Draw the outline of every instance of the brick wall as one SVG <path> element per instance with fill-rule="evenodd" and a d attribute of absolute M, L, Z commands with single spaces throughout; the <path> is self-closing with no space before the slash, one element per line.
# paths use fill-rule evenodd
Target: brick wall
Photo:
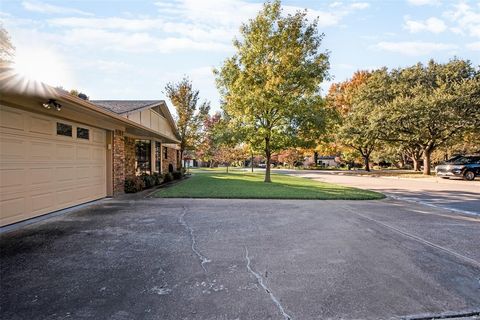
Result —
<path fill-rule="evenodd" d="M 176 149 L 168 148 L 167 146 L 167 157 L 165 160 L 163 147 L 162 145 L 162 173 L 166 173 L 169 172 L 169 164 L 172 164 L 174 172 L 175 171 L 177 170 L 177 151 Z"/>
<path fill-rule="evenodd" d="M 113 191 L 114 195 L 120 194 L 124 192 L 125 169 L 124 165 L 125 151 L 124 139 L 125 139 L 123 131 L 119 130 L 115 130 L 113 134 Z"/>
<path fill-rule="evenodd" d="M 125 167 L 125 178 L 132 177 L 136 175 L 135 168 L 136 155 L 135 152 L 135 138 L 125 137 L 125 161 L 124 159 Z"/>
<path fill-rule="evenodd" d="M 125 179 L 136 175 L 135 166 L 136 159 L 135 148 L 135 139 L 130 137 L 124 136 L 124 132 L 120 130 L 115 130 L 113 136 L 113 186 L 114 196 L 124 192 L 124 183 Z M 177 156 L 177 150 L 172 148 L 167 148 L 167 159 L 164 158 L 163 145 L 162 148 L 161 154 L 162 158 L 162 172 L 165 173 L 169 172 L 169 164 L 173 165 L 173 170 L 176 171 L 179 167 L 179 160 Z"/>

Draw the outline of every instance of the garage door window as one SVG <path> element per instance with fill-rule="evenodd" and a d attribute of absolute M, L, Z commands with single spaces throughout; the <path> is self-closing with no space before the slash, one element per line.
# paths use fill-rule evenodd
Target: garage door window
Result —
<path fill-rule="evenodd" d="M 58 122 L 57 123 L 57 135 L 72 137 L 72 126 L 70 125 Z"/>
<path fill-rule="evenodd" d="M 89 140 L 89 129 L 78 127 L 77 128 L 77 137 L 78 139 L 82 139 Z"/>

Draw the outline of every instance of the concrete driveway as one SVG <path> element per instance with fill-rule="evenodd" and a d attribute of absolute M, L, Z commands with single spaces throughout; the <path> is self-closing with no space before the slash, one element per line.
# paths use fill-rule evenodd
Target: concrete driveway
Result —
<path fill-rule="evenodd" d="M 466 181 L 457 179 L 453 180 L 437 178 L 408 178 L 410 179 L 391 177 L 347 176 L 342 171 L 298 170 L 274 170 L 274 172 L 294 175 L 322 181 L 378 191 L 390 196 L 405 200 L 417 202 L 429 205 L 469 214 L 480 215 L 480 179 L 478 178 L 474 181 Z"/>
<path fill-rule="evenodd" d="M 442 314 L 478 317 L 480 304 L 480 219 L 391 199 L 376 201 L 330 201 L 145 199 L 141 200 L 106 200 L 101 204 L 63 216 L 56 217 L 1 236 L 1 267 L 0 318 L 5 319 L 350 319 L 389 319 L 415 315 L 415 319 Z"/>

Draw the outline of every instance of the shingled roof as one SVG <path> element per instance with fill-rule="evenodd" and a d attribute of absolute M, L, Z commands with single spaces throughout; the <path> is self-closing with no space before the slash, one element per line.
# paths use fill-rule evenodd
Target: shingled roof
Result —
<path fill-rule="evenodd" d="M 94 104 L 118 114 L 123 114 L 143 109 L 150 108 L 161 105 L 166 103 L 162 100 L 94 100 L 89 102 Z"/>

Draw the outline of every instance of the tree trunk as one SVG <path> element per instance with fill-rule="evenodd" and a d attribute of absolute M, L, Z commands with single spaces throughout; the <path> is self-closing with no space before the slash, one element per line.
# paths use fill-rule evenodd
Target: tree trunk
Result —
<path fill-rule="evenodd" d="M 253 149 L 251 152 L 251 171 L 253 174 L 254 170 L 254 158 Z"/>
<path fill-rule="evenodd" d="M 269 138 L 265 138 L 265 146 L 266 164 L 266 170 L 265 175 L 264 182 L 270 183 L 271 181 L 270 173 L 271 155 L 270 144 L 270 140 Z"/>
<path fill-rule="evenodd" d="M 370 168 L 369 159 L 370 156 L 368 154 L 368 156 L 364 156 L 365 171 L 370 172 Z"/>
<path fill-rule="evenodd" d="M 314 165 L 317 166 L 318 162 L 318 152 L 315 151 L 314 154 Z"/>
<path fill-rule="evenodd" d="M 428 150 L 424 150 L 423 156 L 424 155 L 423 159 L 424 161 L 424 165 L 423 174 L 426 175 L 430 175 L 431 171 L 431 155 L 432 151 L 427 149 Z"/>
<path fill-rule="evenodd" d="M 179 166 L 180 168 L 178 169 L 182 169 L 183 165 L 183 157 L 184 151 L 182 148 L 180 151 L 180 160 L 179 158 L 180 162 L 179 160 L 180 166 Z"/>
<path fill-rule="evenodd" d="M 229 164 L 227 164 L 226 167 L 226 172 L 229 173 Z"/>
<path fill-rule="evenodd" d="M 414 171 L 420 171 L 420 159 L 413 157 L 411 158 L 413 162 L 413 167 Z"/>
<path fill-rule="evenodd" d="M 403 154 L 400 154 L 399 168 L 400 167 L 402 170 L 405 166 L 405 159 Z"/>

